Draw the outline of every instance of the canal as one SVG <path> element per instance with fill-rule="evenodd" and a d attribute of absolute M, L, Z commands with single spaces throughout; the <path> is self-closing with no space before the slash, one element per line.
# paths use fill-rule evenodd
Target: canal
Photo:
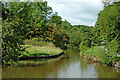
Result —
<path fill-rule="evenodd" d="M 95 63 L 90 61 L 81 59 L 79 53 L 80 53 L 79 50 L 75 49 L 69 49 L 64 52 L 65 53 L 62 58 L 56 61 L 53 61 L 47 62 L 38 66 L 23 66 L 8 68 L 2 68 L 2 77 L 5 78 L 120 78 L 120 72 L 119 72 L 113 67 L 102 65 L 98 64 L 100 63 Z"/>

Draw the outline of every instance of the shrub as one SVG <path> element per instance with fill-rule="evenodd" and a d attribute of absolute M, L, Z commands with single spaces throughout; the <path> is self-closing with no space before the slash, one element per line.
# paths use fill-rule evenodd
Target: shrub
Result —
<path fill-rule="evenodd" d="M 23 44 L 23 39 L 22 34 L 21 30 L 22 32 L 22 27 L 20 26 L 23 26 L 21 22 L 18 18 L 15 18 L 15 21 L 10 21 L 8 22 L 7 20 L 3 21 L 2 28 L 2 60 L 3 64 L 12 64 L 18 61 L 19 59 L 19 57 L 23 51 L 25 51 L 24 47 L 23 49 L 21 45 Z"/>
<path fill-rule="evenodd" d="M 112 61 L 113 61 L 115 57 L 112 55 L 111 54 L 111 53 L 106 51 L 102 48 L 103 46 L 96 46 L 86 51 L 88 56 L 93 59 L 95 56 L 98 60 L 97 61 L 103 64 L 112 65 Z M 106 47 L 104 47 L 104 48 L 105 48 Z"/>

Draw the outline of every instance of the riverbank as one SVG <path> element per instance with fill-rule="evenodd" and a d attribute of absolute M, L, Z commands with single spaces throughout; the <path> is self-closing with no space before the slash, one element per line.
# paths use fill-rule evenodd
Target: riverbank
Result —
<path fill-rule="evenodd" d="M 45 46 L 43 47 L 32 45 L 24 45 L 22 46 L 27 47 L 26 50 L 27 52 L 22 53 L 22 54 L 19 61 L 13 65 L 11 65 L 11 67 L 20 66 L 39 66 L 44 64 L 48 62 L 51 62 L 56 61 L 62 58 L 63 52 L 64 51 L 59 48 L 55 47 L 50 47 L 46 46 L 45 48 Z M 10 67 L 7 65 L 3 65 L 3 67 Z"/>
<path fill-rule="evenodd" d="M 62 56 L 63 52 L 64 51 L 59 48 L 55 47 L 55 46 L 52 42 L 38 41 L 38 39 L 34 38 L 31 40 L 27 40 L 23 41 L 25 42 L 25 45 L 21 45 L 25 48 L 26 48 L 26 50 L 27 52 L 22 53 L 22 54 L 19 61 L 18 62 L 17 66 L 32 66 L 41 65 L 47 62 L 55 61 L 60 59 Z"/>
<path fill-rule="evenodd" d="M 30 65 L 31 64 L 32 65 L 37 64 L 35 63 L 39 64 L 50 61 L 55 61 L 53 60 L 57 61 L 56 60 L 61 58 L 63 54 L 63 50 L 57 47 L 55 47 L 55 45 L 51 42 L 39 41 L 39 40 L 35 38 L 31 40 L 25 40 L 24 43 L 26 44 L 22 45 L 21 45 L 24 49 L 25 47 L 25 51 L 21 53 L 20 57 L 19 55 L 19 59 L 16 63 L 15 61 L 14 64 L 5 64 L 4 66 L 8 67 L 11 66 L 12 67 L 13 66 L 17 66 L 15 65 L 19 66 L 19 64 L 25 65 L 23 64 L 27 65 L 25 64 Z"/>
<path fill-rule="evenodd" d="M 9 68 L 3 68 L 2 74 L 2 78 L 15 78 L 15 79 L 19 78 L 23 78 L 27 79 L 27 78 L 31 79 L 38 78 L 110 78 L 108 79 L 113 78 L 120 78 L 119 73 L 114 67 L 107 66 L 103 65 L 101 65 L 98 63 L 94 63 L 94 62 L 82 59 L 80 59 L 79 54 L 80 53 L 78 49 L 69 49 L 65 50 L 63 55 L 58 58 L 62 57 L 62 59 L 55 58 L 53 59 L 55 60 L 51 59 L 47 61 L 44 61 L 43 62 L 44 63 L 40 63 L 41 61 L 39 62 L 36 61 L 32 62 L 31 60 L 31 64 L 29 61 L 30 64 L 26 64 L 26 66 L 22 65 L 24 66 L 13 67 Z"/>
<path fill-rule="evenodd" d="M 81 52 L 81 56 L 86 59 L 91 60 L 95 62 L 96 62 L 107 65 L 112 66 L 119 68 L 120 68 L 120 57 L 117 57 L 115 53 L 109 52 L 107 48 L 104 47 L 106 46 L 96 46 L 87 50 L 86 51 L 83 55 Z"/>
<path fill-rule="evenodd" d="M 58 56 L 57 56 L 53 58 L 53 56 L 52 58 L 48 56 L 47 57 L 49 58 L 39 58 L 35 59 L 37 58 L 31 59 L 27 59 L 26 61 L 26 59 L 18 61 L 19 62 L 15 65 L 19 67 L 21 66 L 25 67 L 26 66 L 39 66 L 43 65 L 47 63 L 54 62 L 59 60 L 64 56 L 62 55 Z M 52 56 L 54 55 L 50 55 Z M 62 51 L 62 53 L 63 53 L 63 52 Z M 61 53 L 60 52 L 60 54 L 61 54 Z M 59 54 L 58 53 L 58 55 L 59 55 Z"/>
<path fill-rule="evenodd" d="M 24 51 L 23 56 L 44 56 L 57 55 L 63 52 L 64 51 L 59 48 L 55 47 L 55 45 L 51 42 L 40 41 L 36 38 L 31 39 L 33 40 L 27 40 L 23 41 L 25 42 L 25 45 L 23 45 L 24 49 L 25 47 L 27 52 L 25 52 Z"/>
<path fill-rule="evenodd" d="M 27 47 L 26 51 L 28 52 L 24 52 L 23 55 L 26 56 L 39 56 L 52 55 L 57 55 L 63 52 L 64 51 L 59 48 L 55 47 L 43 47 L 32 45 L 24 45 L 24 47 Z"/>

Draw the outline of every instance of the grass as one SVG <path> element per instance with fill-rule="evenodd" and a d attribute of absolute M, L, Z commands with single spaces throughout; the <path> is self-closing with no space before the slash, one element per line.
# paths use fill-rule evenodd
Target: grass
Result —
<path fill-rule="evenodd" d="M 62 52 L 64 51 L 59 48 L 55 47 L 53 43 L 49 42 L 43 42 L 42 44 L 42 41 L 39 41 L 35 39 L 33 40 L 25 40 L 25 45 L 23 45 L 21 46 L 25 47 L 27 52 L 25 52 L 19 57 L 24 56 L 38 56 L 53 55 L 57 55 L 61 53 Z M 41 65 L 47 62 L 55 61 L 60 59 L 62 56 L 59 56 L 61 57 L 50 59 L 43 59 L 29 60 L 21 60 L 18 62 L 19 63 L 15 65 L 19 66 L 36 66 Z"/>
<path fill-rule="evenodd" d="M 48 55 L 56 55 L 61 53 L 62 52 L 64 51 L 60 49 L 55 47 L 43 47 L 32 45 L 24 45 L 24 47 L 29 47 L 25 50 L 28 51 L 29 54 L 25 53 L 22 54 L 27 55 L 37 55 L 35 56 L 39 55 L 37 56 Z"/>
<path fill-rule="evenodd" d="M 115 58 L 114 54 L 111 54 L 111 52 L 108 52 L 106 51 L 101 48 L 103 46 L 96 46 L 86 51 L 88 56 L 92 59 L 95 58 L 97 58 L 97 61 L 103 64 L 112 65 L 112 61 L 116 60 L 115 59 Z"/>
<path fill-rule="evenodd" d="M 51 42 L 41 41 L 37 38 L 33 38 L 34 39 L 30 40 L 32 39 L 28 40 L 23 41 L 25 42 L 25 45 L 22 46 L 27 47 L 26 50 L 27 52 L 28 50 L 28 55 L 25 51 L 23 54 L 25 56 L 31 56 L 29 55 L 38 56 L 51 55 L 56 55 L 61 53 L 62 52 L 64 51 L 59 48 L 55 47 L 55 45 Z"/>

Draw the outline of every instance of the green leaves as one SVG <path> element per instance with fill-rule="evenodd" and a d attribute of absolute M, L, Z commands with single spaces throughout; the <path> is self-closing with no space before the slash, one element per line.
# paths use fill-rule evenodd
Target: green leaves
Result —
<path fill-rule="evenodd" d="M 119 2 L 115 2 L 117 3 L 109 4 L 106 6 L 105 6 L 103 11 L 102 11 L 98 14 L 98 18 L 95 26 L 94 29 L 93 34 L 94 32 L 94 36 L 92 40 L 94 46 L 94 42 L 97 42 L 97 45 L 91 48 L 86 51 L 89 56 L 94 56 L 94 57 L 99 58 L 98 61 L 99 62 L 103 64 L 113 65 L 112 64 L 112 62 L 115 61 L 115 62 L 120 60 L 116 57 L 116 54 L 119 54 L 120 52 L 120 26 L 119 24 L 120 20 L 118 19 L 120 15 L 119 13 L 120 9 L 120 5 Z M 107 44 L 102 45 L 101 42 L 105 42 Z M 90 57 L 92 58 L 94 58 L 92 57 Z M 97 41 L 94 41 L 95 40 Z M 103 46 L 100 46 L 101 45 Z"/>
<path fill-rule="evenodd" d="M 2 53 L 3 63 L 6 64 L 12 64 L 18 61 L 19 59 L 18 55 L 19 56 L 20 56 L 23 50 L 24 52 L 24 50 L 21 46 L 22 43 L 23 45 L 23 40 L 22 36 L 26 34 L 22 34 L 22 27 L 20 26 L 23 26 L 21 23 L 20 19 L 14 18 L 14 20 L 13 21 L 9 21 L 7 20 L 3 21 L 2 28 Z"/>
<path fill-rule="evenodd" d="M 120 5 L 118 4 L 112 4 L 114 5 L 109 5 L 104 8 L 104 10 L 99 13 L 98 19 L 96 23 L 96 26 L 94 27 L 99 27 L 96 29 L 100 29 L 98 30 L 102 31 L 102 35 L 100 32 L 100 36 L 104 37 L 104 40 L 107 42 L 111 41 L 112 39 L 119 35 L 120 35 L 119 29 L 120 30 L 118 23 L 119 23 L 119 18 L 118 20 L 119 15 L 119 11 L 120 7 L 119 8 Z"/>

